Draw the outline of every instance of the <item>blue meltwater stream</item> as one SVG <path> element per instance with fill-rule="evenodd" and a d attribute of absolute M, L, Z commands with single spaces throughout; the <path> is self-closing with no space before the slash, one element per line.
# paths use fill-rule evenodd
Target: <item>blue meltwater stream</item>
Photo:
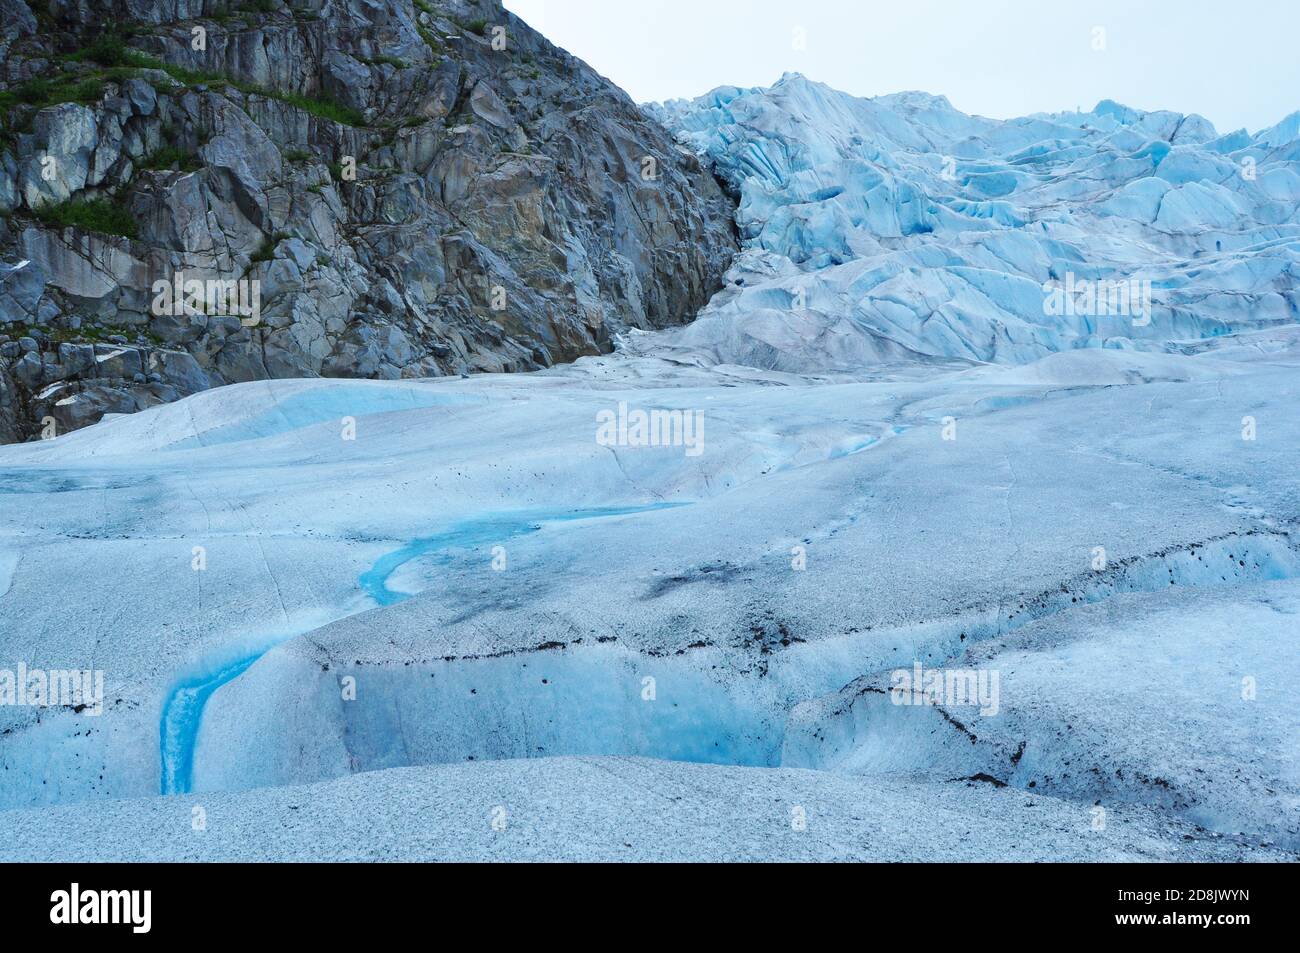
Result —
<path fill-rule="evenodd" d="M 251 647 L 243 653 L 233 653 L 227 646 L 195 665 L 173 685 L 163 705 L 160 721 L 161 793 L 165 795 L 189 793 L 192 789 L 194 752 L 204 709 L 213 692 L 244 673 L 271 649 L 296 636 L 374 607 L 365 603 L 353 611 L 325 618 L 306 629 L 266 635 L 245 643 Z M 375 606 L 390 606 L 410 597 L 388 587 L 394 573 L 409 562 L 433 554 L 442 554 L 444 562 L 451 562 L 455 550 L 479 549 L 540 531 L 546 524 L 618 517 L 688 505 L 684 503 L 659 503 L 650 505 L 524 512 L 498 515 L 462 522 L 439 534 L 414 541 L 379 558 L 358 580 L 361 590 Z"/>

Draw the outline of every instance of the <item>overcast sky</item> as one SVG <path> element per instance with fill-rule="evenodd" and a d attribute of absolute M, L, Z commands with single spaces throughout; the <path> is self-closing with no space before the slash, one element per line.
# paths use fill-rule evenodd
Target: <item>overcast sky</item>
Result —
<path fill-rule="evenodd" d="M 767 86 L 790 69 L 853 94 L 869 96 L 911 89 L 946 95 L 959 110 L 996 118 L 1093 106 L 1106 97 L 1139 108 L 1201 113 L 1224 132 L 1245 126 L 1254 133 L 1300 108 L 1300 2 L 1296 0 L 818 0 L 505 0 L 505 5 L 559 45 L 578 55 L 641 101 L 697 96 L 719 85 Z"/>

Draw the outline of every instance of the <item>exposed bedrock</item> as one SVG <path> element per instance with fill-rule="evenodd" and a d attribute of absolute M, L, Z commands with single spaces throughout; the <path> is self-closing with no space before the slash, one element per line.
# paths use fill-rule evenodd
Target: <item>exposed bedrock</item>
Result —
<path fill-rule="evenodd" d="M 609 350 L 619 332 L 683 324 L 711 298 L 735 250 L 734 207 L 707 169 L 614 86 L 490 0 L 271 3 L 271 12 L 234 11 L 209 0 L 100 3 L 6 1 L 0 91 L 4 125 L 0 154 L 0 442 L 58 433 L 221 384 L 269 378 L 329 376 L 391 379 L 538 368 Z M 257 281 L 256 319 L 203 297 L 198 307 L 159 307 L 154 283 L 175 281 Z M 99 344 L 122 352 L 110 364 Z"/>

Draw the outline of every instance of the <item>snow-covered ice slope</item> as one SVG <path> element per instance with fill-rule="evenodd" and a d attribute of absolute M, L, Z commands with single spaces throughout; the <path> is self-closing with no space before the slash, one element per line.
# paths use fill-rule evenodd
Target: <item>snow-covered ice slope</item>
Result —
<path fill-rule="evenodd" d="M 867 778 L 805 770 L 739 768 L 620 758 L 564 758 L 396 769 L 363 774 L 314 785 L 162 799 L 119 801 L 0 813 L 0 861 L 293 861 L 308 857 L 323 861 L 793 861 L 1166 861 L 1286 861 L 1287 853 L 1207 835 L 1204 829 L 1137 805 L 1120 805 L 1109 812 L 1106 827 L 1094 831 L 1088 813 L 1071 801 L 973 781 L 935 782 L 899 776 Z M 194 810 L 202 810 L 204 830 L 194 830 Z"/>
<path fill-rule="evenodd" d="M 696 100 L 648 107 L 715 168 L 740 197 L 738 223 L 747 247 L 728 275 L 728 285 L 694 324 L 672 335 L 676 343 L 715 360 L 810 372 L 921 358 L 1021 363 L 1054 351 L 1097 346 L 1151 348 L 1295 322 L 1300 311 L 1300 129 L 1294 116 L 1252 137 L 1243 131 L 1220 137 L 1206 119 L 1165 112 L 1144 113 L 1107 101 L 1087 113 L 1040 115 L 1005 122 L 964 115 L 941 97 L 912 92 L 862 100 L 791 73 L 769 89 L 722 88 Z"/>
<path fill-rule="evenodd" d="M 1100 800 L 1114 810 L 1165 819 L 1171 842 L 1187 836 L 1185 857 L 1296 847 L 1294 744 L 1300 716 L 1279 679 L 1294 662 L 1300 352 L 1278 335 L 1201 354 L 1148 355 L 1097 349 L 1015 368 L 917 369 L 838 383 L 619 355 L 549 373 L 435 382 L 243 384 L 0 453 L 0 564 L 9 590 L 0 599 L 2 658 L 47 668 L 102 669 L 107 683 L 104 714 L 94 719 L 64 708 L 0 707 L 0 805 L 12 809 L 90 802 L 79 813 L 0 813 L 0 828 L 99 816 L 101 798 L 149 798 L 162 790 L 206 793 L 202 802 L 257 812 L 260 795 L 212 801 L 218 791 L 291 787 L 357 774 L 340 811 L 371 783 L 383 790 L 385 769 L 523 758 L 646 756 L 772 770 L 785 765 L 846 772 L 870 768 L 880 737 L 842 731 L 829 711 L 820 730 L 839 733 L 835 758 L 806 743 L 809 708 L 897 667 L 960 660 L 972 644 L 1010 655 L 1019 637 L 1037 652 L 1078 639 L 1089 665 L 1062 675 L 1049 654 L 1023 676 L 1006 677 L 1002 721 L 978 730 L 983 746 L 957 764 L 942 752 L 968 737 L 942 718 L 919 746 L 914 722 L 882 742 L 912 757 L 884 767 L 948 802 L 977 774 L 1052 795 L 1052 824 L 1078 820 L 1060 856 L 1135 856 L 1109 839 L 1090 841 L 1088 811 Z M 603 446 L 595 439 L 601 413 L 622 404 L 699 409 L 706 443 L 698 457 L 680 447 Z M 1085 606 L 1177 600 L 1190 591 L 1222 592 L 1221 608 L 1186 610 L 1187 621 L 1150 626 L 1160 643 L 1133 652 L 1122 636 L 1099 636 Z M 903 843 L 851 850 L 860 787 L 813 781 L 835 827 L 810 856 L 923 856 Z M 1108 735 L 1110 725 L 1160 716 L 1188 751 L 1182 759 Z M 1163 780 L 1170 788 L 1096 778 L 1091 770 L 1062 783 L 1059 760 Z M 189 800 L 159 809 L 176 823 L 169 855 L 190 856 Z M 154 809 L 115 811 L 126 831 L 156 823 Z M 611 855 L 617 844 L 575 840 L 573 854 Z M 635 831 L 658 826 L 656 800 L 628 822 Z M 989 829 L 984 856 L 1011 849 L 1002 828 Z M 912 823 L 880 800 L 871 824 Z M 1199 771 L 1212 771 L 1223 793 L 1195 795 Z M 257 850 L 236 839 L 213 841 L 214 854 Z M 690 775 L 725 791 L 740 775 Z M 690 856 L 726 856 L 726 844 L 699 843 Z M 792 774 L 754 782 L 764 793 L 797 781 Z M 592 774 L 549 761 L 568 785 Z M 522 855 L 555 850 L 555 829 Z M 1257 440 L 1242 440 L 1242 416 L 1257 420 Z M 1089 721 L 1072 714 L 1097 703 L 1109 712 Z M 1256 698 L 1238 692 L 1242 676 L 1258 678 Z M 1234 637 L 1237 620 L 1250 623 L 1250 639 Z"/>
<path fill-rule="evenodd" d="M 979 643 L 950 666 L 1000 673 L 998 711 L 893 705 L 889 678 L 868 677 L 794 711 L 787 731 L 783 764 L 871 775 L 946 768 L 951 776 L 985 775 L 1050 794 L 1159 805 L 1213 830 L 1268 830 L 1293 850 L 1300 850 L 1300 757 L 1295 718 L 1284 699 L 1300 675 L 1300 583 L 1294 580 L 1236 588 L 1121 595 L 1074 612 L 1049 616 L 995 641 Z M 1263 705 L 1243 699 L 1243 679 L 1271 697 Z M 1231 545 L 1240 561 L 1259 558 L 1250 542 Z"/>

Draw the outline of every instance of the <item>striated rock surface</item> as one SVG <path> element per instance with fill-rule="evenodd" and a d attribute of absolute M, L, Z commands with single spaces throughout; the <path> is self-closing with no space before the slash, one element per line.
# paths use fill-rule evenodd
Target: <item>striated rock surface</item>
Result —
<path fill-rule="evenodd" d="M 269 0 L 237 6 L 211 0 L 0 2 L 0 216 L 0 442 L 82 427 L 109 413 L 131 412 L 216 385 L 268 378 L 328 376 L 390 379 L 534 369 L 609 350 L 622 330 L 670 327 L 691 319 L 716 291 L 736 249 L 732 202 L 701 163 L 617 88 L 490 0 Z"/>

